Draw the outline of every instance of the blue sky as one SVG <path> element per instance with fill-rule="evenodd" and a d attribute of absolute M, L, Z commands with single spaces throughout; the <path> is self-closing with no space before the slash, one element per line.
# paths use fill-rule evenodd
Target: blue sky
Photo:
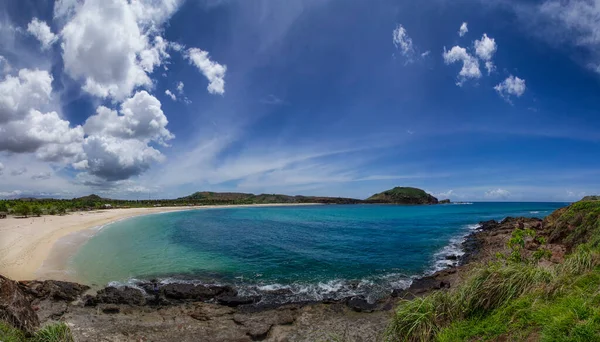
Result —
<path fill-rule="evenodd" d="M 0 147 L 0 197 L 40 196 L 71 197 L 92 193 L 118 198 L 177 197 L 201 190 L 364 197 L 394 186 L 418 186 L 441 198 L 477 201 L 574 201 L 587 194 L 600 193 L 598 149 L 600 140 L 600 49 L 600 3 L 586 0 L 492 1 L 243 0 L 75 0 L 43 1 L 25 0 L 0 3 Z"/>

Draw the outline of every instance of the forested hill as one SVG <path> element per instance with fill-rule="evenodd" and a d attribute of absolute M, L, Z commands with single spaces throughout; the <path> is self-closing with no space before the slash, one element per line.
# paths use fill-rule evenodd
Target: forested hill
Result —
<path fill-rule="evenodd" d="M 368 198 L 365 202 L 372 203 L 379 203 L 402 204 L 438 204 L 438 199 L 421 189 L 409 187 L 395 187 L 395 188 L 376 194 Z"/>
<path fill-rule="evenodd" d="M 291 196 L 279 194 L 263 194 L 257 195 L 249 193 L 232 193 L 210 192 L 197 192 L 189 196 L 178 198 L 177 201 L 184 201 L 193 203 L 208 204 L 257 204 L 280 203 L 312 203 L 335 204 L 356 204 L 364 202 L 358 199 L 335 197 L 301 196 Z"/>

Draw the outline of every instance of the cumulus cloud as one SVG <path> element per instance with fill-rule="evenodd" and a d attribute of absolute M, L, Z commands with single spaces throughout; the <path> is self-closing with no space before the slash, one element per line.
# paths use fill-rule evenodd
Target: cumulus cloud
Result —
<path fill-rule="evenodd" d="M 495 67 L 492 61 L 493 56 L 497 50 L 497 45 L 494 38 L 489 38 L 485 32 L 480 40 L 475 40 L 474 45 L 476 54 L 479 58 L 485 62 L 485 66 L 489 75 L 495 68 Z"/>
<path fill-rule="evenodd" d="M 82 3 L 65 0 L 55 8 L 55 15 L 66 17 L 67 22 L 61 33 L 65 72 L 73 78 L 84 82 L 84 90 L 96 96 L 121 100 L 130 95 L 136 87 L 152 87 L 152 82 L 149 75 L 169 57 L 167 50 L 169 44 L 161 36 L 157 35 L 158 28 L 177 8 L 179 1 L 172 0 L 152 1 L 100 0 L 88 0 Z"/>
<path fill-rule="evenodd" d="M 471 79 L 478 79 L 482 76 L 477 58 L 469 54 L 466 49 L 459 46 L 454 46 L 451 50 L 447 51 L 444 49 L 443 57 L 445 64 L 451 64 L 457 62 L 462 62 L 463 65 L 460 72 L 459 72 L 457 84 L 458 86 L 462 86 L 466 80 Z"/>
<path fill-rule="evenodd" d="M 186 51 L 185 56 L 189 61 L 193 65 L 209 80 L 208 91 L 212 94 L 218 94 L 223 95 L 225 92 L 225 83 L 224 79 L 227 67 L 211 60 L 210 60 L 208 52 L 197 48 L 191 48 Z"/>
<path fill-rule="evenodd" d="M 71 129 L 69 122 L 63 119 L 54 111 L 45 113 L 37 110 L 49 105 L 52 89 L 52 78 L 47 71 L 21 69 L 17 76 L 7 76 L 0 84 L 0 151 L 5 151 L 17 153 L 30 152 L 36 152 L 42 160 L 59 161 L 74 157 L 81 152 L 80 144 L 83 139 L 83 131 L 80 126 Z"/>
<path fill-rule="evenodd" d="M 41 107 L 49 102 L 52 90 L 52 76 L 46 71 L 37 70 L 21 69 L 16 76 L 7 75 L 5 79 L 0 82 L 0 124 L 22 117 L 32 109 Z"/>
<path fill-rule="evenodd" d="M 164 157 L 160 152 L 142 141 L 134 139 L 121 139 L 111 136 L 92 136 L 86 139 L 83 146 L 87 159 L 83 162 L 77 163 L 79 168 L 85 168 L 90 175 L 96 176 L 107 181 L 115 181 L 127 179 L 133 176 L 136 176 L 148 170 L 153 163 L 163 161 Z"/>
<path fill-rule="evenodd" d="M 484 196 L 487 198 L 492 199 L 505 199 L 510 197 L 511 193 L 508 191 L 503 189 L 497 188 L 499 189 L 493 189 L 486 192 L 485 192 Z"/>
<path fill-rule="evenodd" d="M 162 110 L 160 101 L 145 91 L 140 91 L 122 103 L 120 112 L 101 106 L 97 110 L 96 114 L 88 118 L 83 127 L 87 137 L 82 145 L 85 158 L 72 165 L 77 169 L 85 170 L 91 175 L 110 181 L 123 180 L 140 174 L 148 169 L 152 163 L 161 161 L 165 158 L 159 151 L 149 145 L 152 142 L 168 147 L 167 141 L 173 139 L 174 135 L 166 128 L 168 121 Z"/>
<path fill-rule="evenodd" d="M 519 97 L 523 95 L 526 90 L 525 80 L 519 78 L 511 75 L 499 84 L 493 88 L 498 92 L 499 95 L 509 102 L 511 101 L 509 97 L 514 96 Z"/>
<path fill-rule="evenodd" d="M 165 94 L 170 97 L 173 101 L 177 101 L 177 99 L 176 95 L 171 92 L 171 91 L 167 89 L 166 91 L 165 89 Z"/>
<path fill-rule="evenodd" d="M 435 197 L 442 199 L 446 199 L 452 196 L 453 196 L 454 192 L 453 190 L 449 190 L 445 192 L 442 192 L 434 194 Z"/>
<path fill-rule="evenodd" d="M 179 82 L 176 89 L 177 89 L 177 91 L 179 95 L 183 95 L 184 91 L 184 84 L 183 82 Z"/>
<path fill-rule="evenodd" d="M 47 23 L 43 21 L 41 21 L 37 18 L 33 18 L 31 22 L 28 24 L 27 31 L 37 39 L 41 44 L 42 49 L 45 50 L 47 49 L 57 41 L 57 37 L 51 30 Z"/>
<path fill-rule="evenodd" d="M 410 58 L 414 53 L 413 43 L 412 39 L 408 35 L 406 29 L 402 25 L 398 24 L 396 28 L 393 32 L 393 41 L 394 45 L 398 48 L 405 57 Z"/>
<path fill-rule="evenodd" d="M 460 37 L 463 37 L 469 31 L 468 28 L 468 24 L 467 22 L 463 22 L 460 27 L 458 33 Z"/>

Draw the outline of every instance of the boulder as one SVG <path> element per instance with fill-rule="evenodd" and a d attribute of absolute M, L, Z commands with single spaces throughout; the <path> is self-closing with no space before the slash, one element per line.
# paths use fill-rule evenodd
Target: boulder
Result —
<path fill-rule="evenodd" d="M 261 299 L 261 297 L 259 296 L 240 297 L 236 296 L 222 296 L 217 298 L 217 301 L 219 304 L 231 307 L 236 307 L 242 305 L 246 305 L 258 303 Z"/>
<path fill-rule="evenodd" d="M 238 291 L 229 286 L 209 286 L 189 284 L 167 284 L 162 287 L 161 290 L 167 298 L 184 301 L 205 301 L 213 299 L 217 297 L 236 296 Z"/>
<path fill-rule="evenodd" d="M 16 328 L 23 330 L 28 335 L 32 335 L 39 326 L 39 320 L 24 292 L 22 291 L 17 282 L 11 280 L 0 275 L 0 320 L 5 321 Z"/>
<path fill-rule="evenodd" d="M 362 296 L 357 296 L 350 298 L 345 304 L 353 310 L 359 312 L 372 312 L 376 309 L 377 305 L 377 304 L 368 302 L 367 299 Z"/>
<path fill-rule="evenodd" d="M 86 304 L 88 306 L 102 303 L 103 304 L 127 304 L 131 305 L 142 306 L 146 304 L 146 299 L 142 291 L 138 289 L 130 287 L 107 287 L 99 291 L 98 292 L 95 298 L 86 298 Z"/>

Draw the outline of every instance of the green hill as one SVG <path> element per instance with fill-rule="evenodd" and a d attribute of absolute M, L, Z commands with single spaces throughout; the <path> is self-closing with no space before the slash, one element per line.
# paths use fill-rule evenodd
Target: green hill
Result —
<path fill-rule="evenodd" d="M 421 189 L 409 187 L 395 187 L 395 188 L 376 194 L 368 198 L 365 202 L 372 203 L 379 203 L 402 204 L 414 205 L 425 204 L 438 204 L 438 199 L 427 193 Z"/>

